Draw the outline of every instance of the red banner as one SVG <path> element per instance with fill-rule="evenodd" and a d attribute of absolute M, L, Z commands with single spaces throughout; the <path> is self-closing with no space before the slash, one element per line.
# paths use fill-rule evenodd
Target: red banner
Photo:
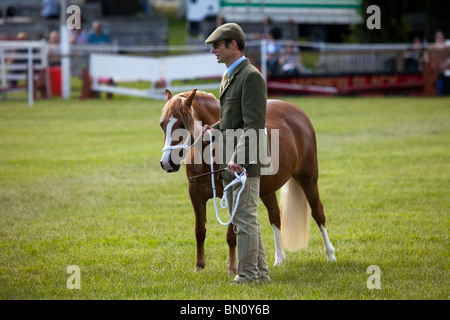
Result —
<path fill-rule="evenodd" d="M 423 93 L 423 75 L 421 74 L 393 74 L 359 75 L 324 75 L 306 76 L 291 78 L 269 78 L 268 81 L 269 94 L 278 93 L 297 93 L 331 95 L 364 94 L 372 93 L 385 94 L 402 92 L 407 93 L 418 94 Z"/>

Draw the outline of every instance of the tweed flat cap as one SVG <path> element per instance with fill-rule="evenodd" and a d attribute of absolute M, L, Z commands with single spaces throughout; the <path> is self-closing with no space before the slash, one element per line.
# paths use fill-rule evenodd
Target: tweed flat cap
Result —
<path fill-rule="evenodd" d="M 244 33 L 239 25 L 235 23 L 227 23 L 220 26 L 212 32 L 212 34 L 206 39 L 205 43 L 208 44 L 216 43 L 216 42 L 227 39 L 230 40 L 245 40 L 245 36 Z"/>

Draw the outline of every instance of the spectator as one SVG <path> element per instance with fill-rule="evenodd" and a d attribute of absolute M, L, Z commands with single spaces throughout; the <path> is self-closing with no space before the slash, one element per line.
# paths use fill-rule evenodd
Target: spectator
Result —
<path fill-rule="evenodd" d="M 265 17 L 263 21 L 263 26 L 260 32 L 251 34 L 250 37 L 252 39 L 267 39 L 271 35 L 270 34 L 276 39 L 280 39 L 281 37 L 281 31 L 280 29 L 273 26 L 273 21 L 269 17 Z"/>
<path fill-rule="evenodd" d="M 19 65 L 24 65 L 23 69 L 15 70 L 11 70 L 10 73 L 12 75 L 23 75 L 25 72 L 25 66 L 27 65 L 28 61 L 27 57 L 25 56 L 28 52 L 28 48 L 21 48 L 14 51 L 15 53 L 26 57 L 20 57 L 12 59 L 11 58 L 8 62 L 12 64 Z M 24 41 L 28 40 L 28 36 L 26 32 L 19 32 L 16 37 L 16 39 L 20 41 Z M 9 81 L 11 86 L 17 86 L 19 82 L 15 79 Z"/>
<path fill-rule="evenodd" d="M 28 36 L 26 32 L 21 31 L 21 32 L 18 33 L 16 37 L 17 40 L 20 41 L 24 41 L 28 40 Z"/>
<path fill-rule="evenodd" d="M 217 28 L 222 25 L 226 23 L 226 22 L 225 18 L 221 15 L 217 15 L 215 19 L 215 25 L 211 27 L 207 34 L 208 37 L 216 28 Z"/>
<path fill-rule="evenodd" d="M 226 23 L 226 21 L 224 17 L 220 15 L 217 15 L 215 19 L 215 24 L 209 31 L 208 36 L 217 28 L 222 25 Z"/>
<path fill-rule="evenodd" d="M 415 37 L 413 41 L 413 43 L 411 49 L 405 52 L 404 55 L 404 68 L 405 72 L 416 73 L 414 72 L 419 72 L 422 70 L 422 66 L 424 59 L 424 54 L 421 41 L 419 37 Z"/>
<path fill-rule="evenodd" d="M 261 31 L 261 38 L 263 38 L 267 39 L 268 35 L 271 34 L 273 35 L 274 28 L 273 25 L 273 21 L 269 17 L 265 17 L 263 21 L 263 27 Z"/>
<path fill-rule="evenodd" d="M 218 27 L 226 23 L 226 21 L 224 17 L 220 15 L 219 14 L 216 18 L 216 27 Z"/>
<path fill-rule="evenodd" d="M 87 34 L 87 43 L 90 44 L 108 44 L 111 42 L 108 33 L 104 32 L 100 21 L 97 20 L 92 23 L 92 28 Z M 114 80 L 111 78 L 104 78 L 106 79 L 101 79 L 106 82 L 110 85 L 114 85 Z M 110 98 L 112 97 L 112 93 L 107 93 L 107 97 Z M 100 97 L 100 92 L 97 92 L 97 97 Z"/>
<path fill-rule="evenodd" d="M 266 51 L 267 65 L 270 75 L 276 75 L 278 70 L 278 56 L 282 48 L 280 44 L 275 41 L 273 34 L 271 30 L 267 35 L 266 47 Z"/>
<path fill-rule="evenodd" d="M 139 0 L 139 5 L 141 8 L 143 12 L 143 15 L 147 17 L 151 15 L 153 11 L 153 8 L 150 0 Z"/>
<path fill-rule="evenodd" d="M 434 44 L 430 45 L 425 55 L 425 61 L 430 64 L 431 70 L 431 80 L 433 84 L 436 88 L 438 96 L 445 93 L 449 93 L 450 90 L 448 82 L 450 81 L 444 74 L 444 71 L 450 69 L 450 47 L 446 45 L 444 35 L 442 31 L 437 31 L 435 35 L 435 40 Z"/>
<path fill-rule="evenodd" d="M 108 33 L 104 32 L 100 21 L 97 20 L 92 23 L 92 29 L 88 32 L 87 37 L 87 43 L 90 44 L 109 44 L 111 41 L 109 36 Z"/>
<path fill-rule="evenodd" d="M 79 45 L 88 43 L 87 42 L 87 33 L 85 30 L 81 29 L 72 29 L 70 32 L 69 36 L 69 40 L 70 44 L 76 44 L 74 45 L 81 44 Z"/>
<path fill-rule="evenodd" d="M 58 32 L 56 31 L 52 31 L 49 36 L 48 47 L 47 51 L 48 61 L 49 66 L 60 66 L 61 64 L 60 49 L 59 43 L 60 45 L 60 37 Z"/>
<path fill-rule="evenodd" d="M 298 48 L 294 47 L 293 42 L 288 42 L 282 52 L 279 58 L 279 66 L 282 74 L 288 76 L 296 76 L 304 73 L 305 69 L 302 64 L 301 59 Z"/>
<path fill-rule="evenodd" d="M 42 0 L 41 8 L 41 17 L 45 19 L 58 19 L 59 17 L 59 9 L 58 0 Z"/>

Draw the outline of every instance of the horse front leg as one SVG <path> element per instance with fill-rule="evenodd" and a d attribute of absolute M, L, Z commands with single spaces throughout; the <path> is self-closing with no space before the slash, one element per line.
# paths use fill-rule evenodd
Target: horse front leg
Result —
<path fill-rule="evenodd" d="M 197 246 L 197 254 L 196 267 L 195 272 L 202 271 L 205 267 L 206 263 L 205 259 L 205 255 L 204 244 L 206 236 L 206 229 L 205 224 L 206 220 L 205 218 L 204 220 L 202 215 L 196 213 L 196 220 L 195 231 Z"/>
<path fill-rule="evenodd" d="M 197 246 L 197 252 L 196 265 L 195 272 L 202 271 L 205 267 L 206 263 L 205 259 L 205 255 L 204 244 L 206 236 L 206 205 L 207 199 L 198 198 L 198 194 L 196 195 L 195 191 L 190 191 L 191 200 L 195 215 L 195 234 Z"/>
<path fill-rule="evenodd" d="M 229 248 L 229 258 L 228 275 L 231 276 L 235 274 L 236 274 L 237 269 L 236 250 L 236 235 L 233 229 L 233 224 L 228 225 L 227 234 L 227 241 Z"/>

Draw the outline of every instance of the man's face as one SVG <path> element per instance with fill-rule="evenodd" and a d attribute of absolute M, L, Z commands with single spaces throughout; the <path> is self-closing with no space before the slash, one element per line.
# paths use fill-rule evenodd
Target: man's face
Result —
<path fill-rule="evenodd" d="M 93 29 L 95 33 L 99 35 L 100 33 L 101 35 L 102 29 L 101 24 L 97 22 L 94 22 L 92 26 Z"/>
<path fill-rule="evenodd" d="M 225 63 L 228 67 L 228 62 L 230 61 L 231 53 L 231 52 L 230 48 L 227 48 L 224 40 L 218 42 L 213 44 L 211 49 L 210 52 L 212 53 L 216 56 L 218 64 L 219 63 Z"/>

